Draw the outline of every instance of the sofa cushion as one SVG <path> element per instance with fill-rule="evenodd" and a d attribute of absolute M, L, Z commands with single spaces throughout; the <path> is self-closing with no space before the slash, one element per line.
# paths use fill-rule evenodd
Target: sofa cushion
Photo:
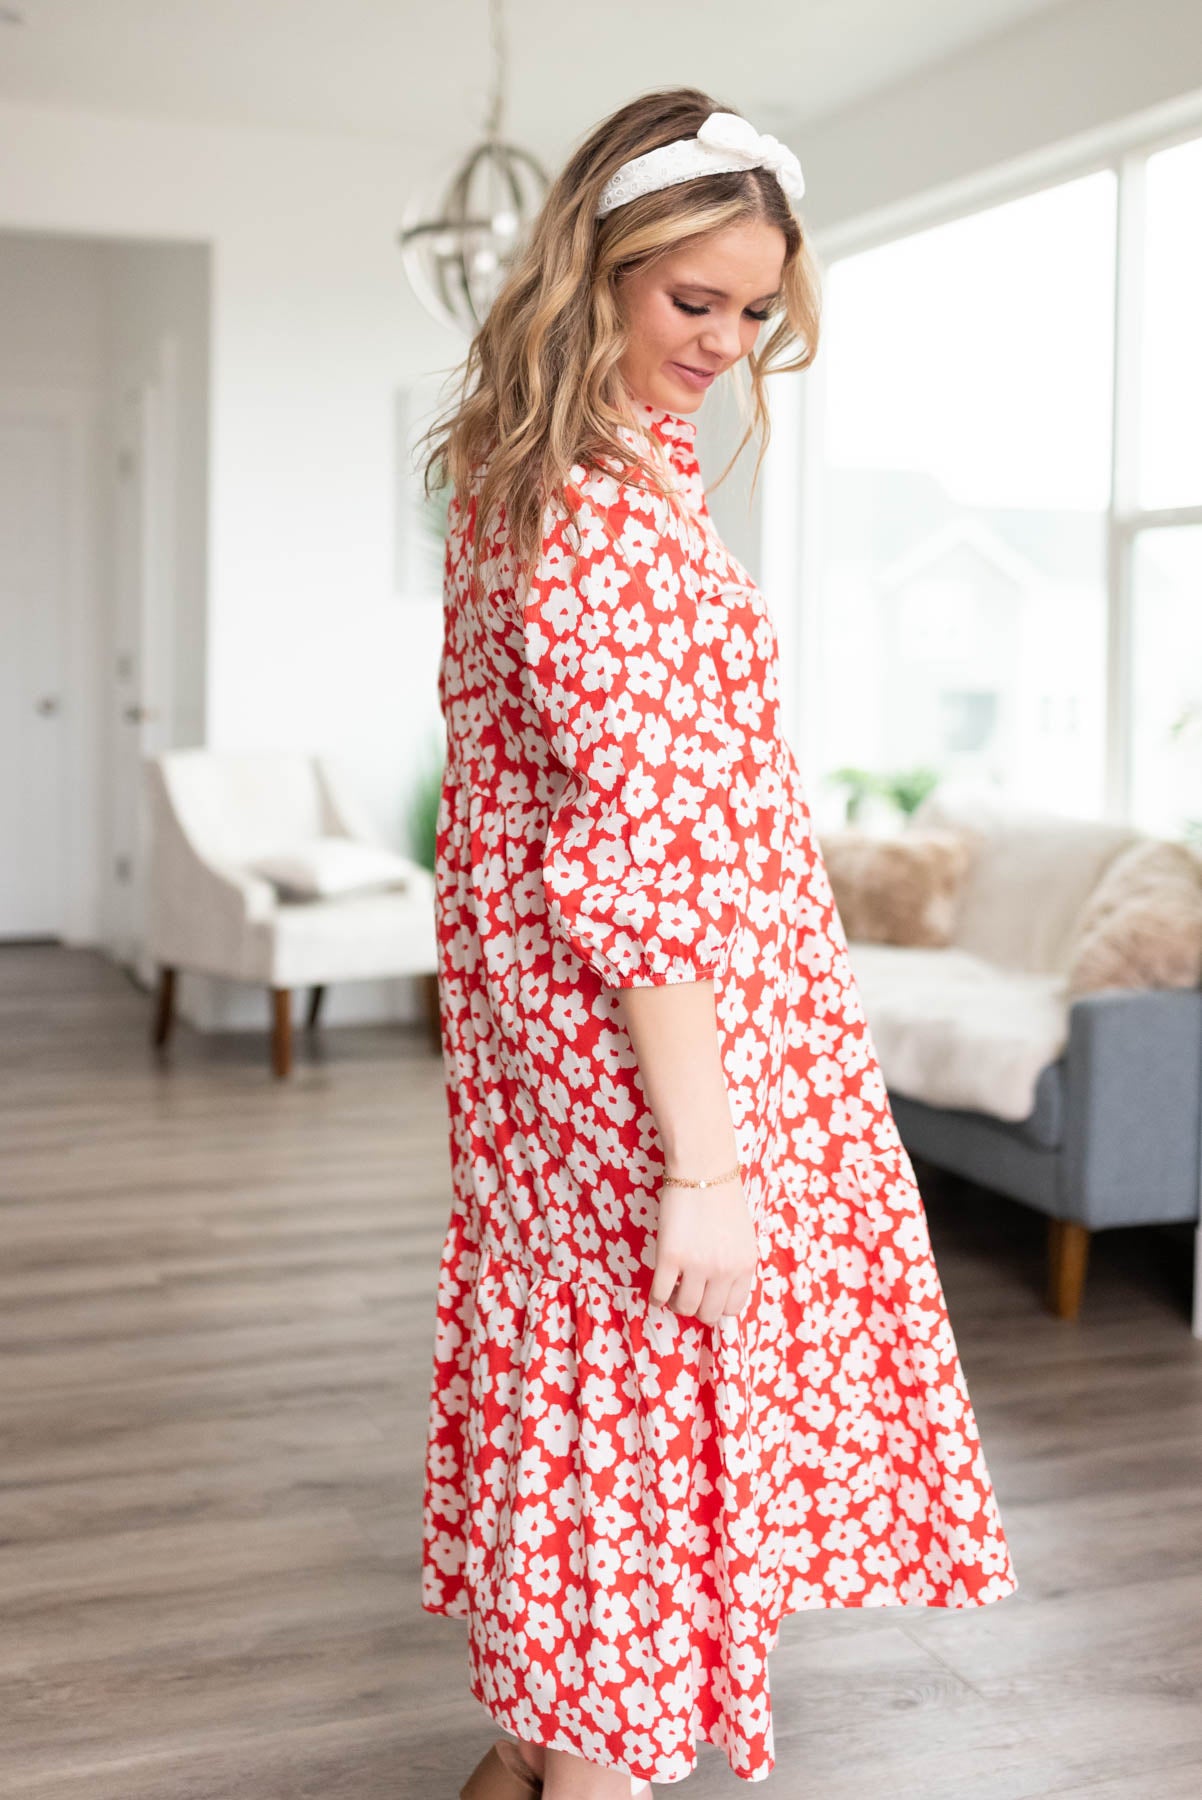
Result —
<path fill-rule="evenodd" d="M 918 1153 L 939 1164 L 941 1158 L 934 1141 L 947 1145 L 971 1141 L 974 1130 L 986 1129 L 988 1144 L 1009 1143 L 1041 1152 L 1058 1152 L 1063 1144 L 1066 1109 L 1066 1059 L 1063 1055 L 1043 1069 L 1038 1076 L 1032 1111 L 1023 1121 L 1003 1120 L 978 1108 L 925 1108 L 923 1103 L 892 1089 L 890 1099 L 908 1146 L 913 1135 Z M 923 1122 L 916 1129 L 916 1117 Z M 954 1159 L 948 1166 L 957 1167 Z"/>
<path fill-rule="evenodd" d="M 1202 980 L 1202 861 L 1186 844 L 1149 838 L 1127 848 L 1109 866 L 1081 912 L 1067 976 L 1069 998 L 1102 989 L 1193 988 Z"/>
<path fill-rule="evenodd" d="M 891 838 L 852 828 L 821 832 L 819 844 L 846 937 L 850 939 L 918 946 L 942 946 L 949 942 L 963 885 L 973 855 L 974 841 L 967 834 L 939 828 L 912 830 Z"/>
<path fill-rule="evenodd" d="M 979 844 L 966 880 L 952 936 L 953 945 L 1005 967 L 1039 974 L 1066 973 L 1082 907 L 1113 859 L 1145 835 L 1131 826 L 1013 808 L 978 786 L 942 782 L 916 809 L 909 828 L 937 826 L 979 833 Z"/>
<path fill-rule="evenodd" d="M 1062 976 L 1005 969 L 955 947 L 933 949 L 851 942 L 849 954 L 887 1088 L 931 1105 L 972 1109 L 1015 1122 L 1031 1118 L 1040 1072 L 1061 1055 L 1068 1037 L 1068 1009 Z"/>

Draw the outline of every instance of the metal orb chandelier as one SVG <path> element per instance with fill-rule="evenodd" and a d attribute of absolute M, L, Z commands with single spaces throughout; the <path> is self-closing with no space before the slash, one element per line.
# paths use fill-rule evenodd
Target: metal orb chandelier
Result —
<path fill-rule="evenodd" d="M 483 138 L 458 165 L 444 190 L 432 200 L 424 193 L 415 194 L 405 210 L 398 237 L 409 282 L 428 311 L 439 320 L 473 333 L 484 321 L 549 187 L 548 178 L 534 155 L 503 140 L 501 133 L 505 69 L 500 0 L 489 0 L 494 82 Z"/>

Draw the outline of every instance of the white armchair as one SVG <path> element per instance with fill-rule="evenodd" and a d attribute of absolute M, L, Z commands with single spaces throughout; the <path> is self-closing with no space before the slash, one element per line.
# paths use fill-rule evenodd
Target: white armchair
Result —
<path fill-rule="evenodd" d="M 404 887 L 341 894 L 335 898 L 288 899 L 246 865 L 284 845 L 331 837 L 386 849 L 361 806 L 332 763 L 321 757 L 292 752 L 189 749 L 166 752 L 144 759 L 150 833 L 147 927 L 149 953 L 160 969 L 152 1038 L 158 1048 L 166 1044 L 172 1026 L 176 970 L 193 971 L 268 987 L 273 1001 L 273 1070 L 282 1078 L 291 1070 L 291 995 L 296 986 L 312 989 L 307 1026 L 316 1027 L 324 989 L 335 981 L 415 975 L 423 978 L 428 1027 L 439 1044 L 433 876 L 425 867 L 404 858 Z"/>

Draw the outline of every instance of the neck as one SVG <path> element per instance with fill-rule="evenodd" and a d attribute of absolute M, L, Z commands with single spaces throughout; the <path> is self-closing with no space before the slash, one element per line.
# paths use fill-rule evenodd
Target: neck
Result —
<path fill-rule="evenodd" d="M 695 430 L 695 420 L 690 414 L 644 399 L 623 384 L 621 392 L 621 404 L 633 422 L 641 425 L 650 420 L 661 421 L 665 420 Z"/>

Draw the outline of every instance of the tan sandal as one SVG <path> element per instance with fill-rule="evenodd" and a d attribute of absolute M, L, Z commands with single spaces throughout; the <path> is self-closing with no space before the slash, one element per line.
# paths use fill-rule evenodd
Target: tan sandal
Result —
<path fill-rule="evenodd" d="M 510 1739 L 502 1739 L 493 1744 L 469 1776 L 460 1793 L 460 1800 L 530 1800 L 542 1794 L 544 1783 L 525 1763 L 517 1744 Z"/>
<path fill-rule="evenodd" d="M 460 1794 L 460 1800 L 531 1800 L 543 1794 L 544 1782 L 525 1762 L 518 1745 L 512 1739 L 502 1739 L 494 1743 L 470 1775 Z M 653 1790 L 649 1782 L 635 1788 L 632 1783 L 633 1800 L 653 1800 Z"/>

